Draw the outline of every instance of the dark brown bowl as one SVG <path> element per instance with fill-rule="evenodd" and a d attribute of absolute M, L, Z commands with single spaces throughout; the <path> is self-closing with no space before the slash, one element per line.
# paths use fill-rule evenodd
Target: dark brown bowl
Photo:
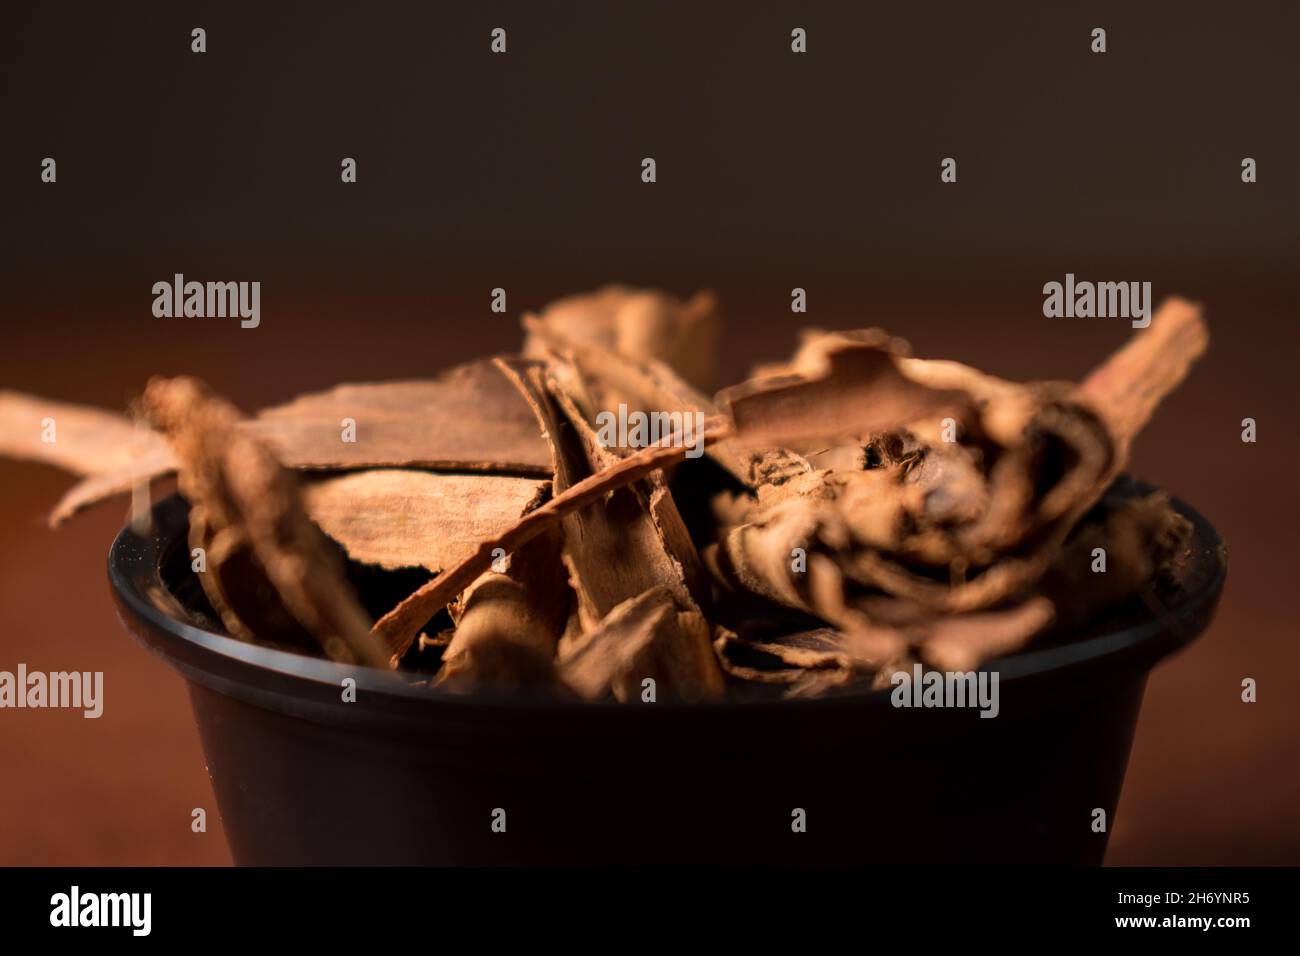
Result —
<path fill-rule="evenodd" d="M 188 556 L 186 503 L 174 496 L 154 508 L 154 530 L 144 537 L 124 528 L 109 554 L 109 577 L 126 629 L 185 676 L 233 859 L 240 864 L 771 863 L 929 864 L 951 862 L 1100 864 L 1108 836 L 1093 829 L 1095 807 L 1113 822 L 1147 675 L 1157 661 L 1195 639 L 1210 623 L 1226 574 L 1226 548 L 1209 522 L 1179 501 L 1173 504 L 1194 525 L 1193 556 L 1181 585 L 1073 636 L 992 662 L 984 669 L 1000 673 L 1000 714 L 983 720 L 974 709 L 895 709 L 888 691 L 859 691 L 818 700 L 745 700 L 722 703 L 582 704 L 545 697 L 459 696 L 415 684 L 413 675 L 353 667 L 238 641 L 219 632 L 199 606 Z M 1151 487 L 1122 478 L 1111 494 L 1149 494 Z M 341 689 L 345 677 L 356 678 L 356 702 L 343 703 Z M 807 816 L 805 833 L 791 827 L 797 808 Z"/>

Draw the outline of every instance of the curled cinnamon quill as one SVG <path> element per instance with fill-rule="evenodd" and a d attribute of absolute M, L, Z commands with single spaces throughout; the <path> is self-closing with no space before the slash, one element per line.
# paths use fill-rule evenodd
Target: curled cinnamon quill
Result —
<path fill-rule="evenodd" d="M 1123 467 L 1132 439 L 1160 399 L 1176 386 L 1205 345 L 1205 327 L 1194 305 L 1173 299 L 1156 314 L 1151 326 L 1078 387 L 1052 383 L 1017 386 L 952 363 L 926 363 L 884 354 L 878 336 L 838 337 L 827 346 L 830 356 L 856 355 L 874 374 L 866 377 L 895 396 L 890 415 L 900 423 L 847 445 L 792 459 L 758 488 L 757 502 L 730 508 L 741 520 L 723 533 L 712 565 L 727 583 L 846 628 L 860 614 L 870 626 L 880 623 L 881 593 L 929 615 L 923 654 L 952 664 L 1019 647 L 1053 618 L 1050 602 L 993 610 L 1028 590 L 1056 560 L 1066 535 Z M 841 411 L 844 405 L 825 390 L 836 383 L 835 366 L 811 389 L 799 375 L 733 391 L 732 412 L 752 401 L 776 401 L 770 416 L 750 408 L 762 425 L 737 433 L 777 436 L 798 442 L 855 429 L 864 419 L 841 416 L 846 425 L 800 425 L 813 409 Z M 930 414 L 950 410 L 950 438 L 945 441 Z M 963 618 L 959 615 L 987 611 L 986 616 Z"/>
<path fill-rule="evenodd" d="M 864 443 L 857 468 L 816 470 L 792 484 L 797 496 L 835 513 L 859 554 L 842 566 L 858 582 L 947 610 L 981 606 L 1007 595 L 1014 585 L 1032 579 L 1076 518 L 1092 505 L 1122 467 L 1136 427 L 1149 416 L 1150 406 L 1175 386 L 1204 346 L 1204 326 L 1194 308 L 1175 300 L 1162 308 L 1148 329 L 1078 389 L 1054 384 L 1011 386 L 948 363 L 910 364 L 908 376 L 942 385 L 942 392 L 965 391 L 972 403 L 968 419 L 952 425 L 955 441 L 926 433 L 924 414 L 933 406 L 925 399 L 914 413 L 902 410 L 897 417 L 914 425 L 876 432 Z M 1005 556 L 1018 571 L 995 581 L 979 580 L 978 570 L 996 565 Z M 959 569 L 963 579 L 953 583 L 911 573 L 911 568 Z M 1013 556 L 1027 543 L 1032 547 L 1027 558 Z M 1093 408 L 1110 409 L 1104 421 Z"/>
<path fill-rule="evenodd" d="M 180 464 L 178 479 L 182 492 L 191 503 L 192 545 L 204 548 L 209 570 L 199 573 L 200 581 L 230 630 L 238 636 L 292 642 L 301 631 L 311 636 L 332 660 L 387 667 L 387 654 L 370 632 L 369 619 L 351 591 L 337 554 L 304 512 L 297 480 L 262 442 L 238 426 L 240 416 L 236 409 L 193 378 L 151 379 L 143 397 L 144 410 L 155 427 L 169 440 Z"/>

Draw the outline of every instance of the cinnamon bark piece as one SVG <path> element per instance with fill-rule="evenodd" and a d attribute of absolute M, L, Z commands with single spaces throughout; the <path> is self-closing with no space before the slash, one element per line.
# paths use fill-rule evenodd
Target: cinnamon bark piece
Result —
<path fill-rule="evenodd" d="M 409 646 L 420 626 L 442 608 L 490 566 L 495 548 L 511 553 L 549 528 L 557 526 L 566 515 L 602 499 L 608 492 L 646 477 L 656 471 L 682 460 L 687 450 L 679 435 L 668 435 L 658 444 L 640 449 L 600 472 L 585 477 L 494 537 L 481 542 L 475 552 L 410 595 L 376 623 L 375 629 L 394 651 Z M 730 432 L 730 424 L 721 418 L 706 422 L 703 439 L 706 445 L 726 437 Z"/>
<path fill-rule="evenodd" d="M 530 331 L 523 353 L 530 358 L 544 358 L 538 348 L 539 340 L 556 333 L 573 344 L 595 346 L 621 355 L 634 363 L 661 362 L 675 370 L 680 377 L 698 389 L 712 389 L 716 346 L 721 325 L 716 298 L 710 292 L 701 292 L 684 302 L 662 292 L 611 285 L 592 293 L 570 296 L 551 303 L 538 315 L 525 315 L 525 327 Z"/>
<path fill-rule="evenodd" d="M 448 471 L 503 472 L 540 477 L 549 476 L 546 446 L 538 437 L 528 408 L 485 359 L 452 368 L 436 379 L 345 385 L 323 392 L 304 395 L 286 404 L 267 409 L 238 425 L 264 440 L 286 466 L 304 470 L 339 470 L 387 467 L 411 467 Z M 137 437 L 128 435 L 130 420 L 107 411 L 0 392 L 0 454 L 46 461 L 90 477 L 71 488 L 56 506 L 49 521 L 55 526 L 88 506 L 169 474 L 177 467 L 174 457 L 161 439 L 146 439 L 142 448 Z M 68 428 L 61 430 L 62 443 L 37 448 L 28 438 L 40 435 L 31 429 L 31 415 L 41 408 L 68 419 Z M 345 420 L 355 423 L 355 441 L 344 441 Z"/>
<path fill-rule="evenodd" d="M 943 617 L 930 624 L 919 646 L 919 654 L 924 662 L 941 671 L 962 672 L 974 670 L 987 660 L 1005 655 L 1017 650 L 1052 621 L 1055 608 L 1050 600 L 1042 596 L 1030 598 L 1017 606 L 1003 610 L 993 610 Z"/>
<path fill-rule="evenodd" d="M 55 528 L 84 509 L 114 497 L 128 493 L 143 484 L 152 484 L 175 471 L 176 461 L 169 448 L 163 448 L 145 452 L 137 459 L 112 471 L 89 476 L 74 485 L 61 497 L 47 518 L 50 527 Z"/>
<path fill-rule="evenodd" d="M 1198 305 L 1176 297 L 1165 300 L 1153 318 L 1150 327 L 1140 332 L 1085 379 L 1078 389 L 1077 400 L 1094 411 L 1106 425 L 1117 446 L 1119 461 L 1124 459 L 1134 438 L 1147 423 L 1157 406 L 1187 375 L 1191 367 L 1208 346 L 1208 331 Z"/>
<path fill-rule="evenodd" d="M 471 553 L 479 541 L 498 532 L 537 505 L 549 494 L 549 481 L 498 475 L 442 473 L 401 469 L 375 469 L 315 478 L 308 476 L 302 481 L 303 505 L 309 517 L 356 561 L 387 568 L 420 567 L 438 573 Z"/>
<path fill-rule="evenodd" d="M 1084 628 L 1097 613 L 1156 584 L 1177 585 L 1177 571 L 1187 556 L 1193 530 L 1189 521 L 1174 510 L 1166 494 L 1158 492 L 1141 498 L 1112 502 L 1107 495 L 1098 510 L 1077 526 L 1062 551 L 1040 583 L 1039 589 L 1056 604 L 1058 621 L 1067 627 Z M 1104 551 L 1105 573 L 1093 571 L 1098 549 Z"/>
<path fill-rule="evenodd" d="M 710 627 L 699 611 L 683 610 L 669 587 L 656 587 L 616 605 L 595 627 L 564 648 L 557 666 L 563 683 L 584 700 L 599 700 L 610 696 L 621 702 L 637 701 L 648 685 L 644 681 L 653 680 L 657 696 L 667 690 L 676 698 L 694 700 L 717 698 L 723 694 L 722 675 L 710 644 Z"/>
<path fill-rule="evenodd" d="M 827 335 L 794 364 L 789 374 L 760 376 L 717 393 L 717 406 L 730 414 L 736 427 L 736 441 L 752 447 L 787 447 L 798 451 L 828 446 L 883 430 L 921 418 L 948 414 L 969 415 L 970 396 L 960 389 L 933 387 L 905 373 L 904 357 L 895 350 L 895 341 L 876 329 Z"/>
<path fill-rule="evenodd" d="M 305 395 L 283 405 L 263 410 L 249 427 L 278 453 L 284 463 L 290 467 L 344 469 L 388 466 L 471 471 L 502 471 L 541 476 L 548 474 L 549 456 L 545 444 L 539 440 L 530 411 L 494 368 L 490 360 L 478 360 L 450 369 L 437 379 L 342 385 L 321 393 Z M 343 419 L 356 421 L 355 442 L 340 440 Z"/>
<path fill-rule="evenodd" d="M 0 391 L 0 456 L 50 464 L 86 478 L 67 493 L 48 519 L 52 528 L 85 505 L 126 492 L 174 469 L 176 461 L 165 441 L 153 431 L 139 428 L 128 416 L 95 407 L 68 403 L 12 391 Z"/>
<path fill-rule="evenodd" d="M 661 475 L 653 474 L 633 484 L 611 489 L 603 502 L 573 512 L 562 519 L 564 541 L 563 557 L 577 600 L 577 617 L 583 636 L 573 645 L 561 643 L 562 662 L 577 645 L 583 647 L 583 660 L 625 660 L 623 649 L 592 647 L 591 641 L 641 640 L 622 628 L 602 629 L 601 625 L 618 606 L 643 594 L 663 589 L 674 599 L 672 612 L 646 620 L 646 645 L 633 655 L 641 669 L 661 683 L 656 691 L 686 698 L 722 692 L 722 678 L 710 646 L 709 628 L 696 602 L 702 591 L 692 594 L 691 585 L 703 585 L 701 564 Z M 584 478 L 617 466 L 623 459 L 602 444 L 574 400 L 545 365 L 500 363 L 503 370 L 530 403 L 555 452 L 555 486 L 563 492 Z M 582 694 L 593 694 L 590 673 L 582 682 Z M 620 694 L 618 689 L 608 687 L 598 693 Z M 601 672 L 613 680 L 614 671 Z"/>
<path fill-rule="evenodd" d="M 579 597 L 579 619 L 584 628 L 594 627 L 616 604 L 656 586 L 667 586 L 683 606 L 691 610 L 696 601 L 705 599 L 703 568 L 662 476 L 655 473 L 633 484 L 612 490 L 602 504 L 575 512 L 564 519 L 565 560 Z M 602 445 L 579 407 L 548 370 L 534 367 L 527 369 L 527 381 L 518 376 L 518 369 L 510 370 L 543 420 L 548 422 L 548 434 L 566 430 L 578 440 L 569 450 L 568 475 L 585 477 L 610 467 L 621 460 L 618 454 Z M 557 448 L 562 454 L 566 446 L 558 442 Z"/>
<path fill-rule="evenodd" d="M 129 417 L 105 410 L 12 391 L 0 391 L 0 456 L 47 463 L 78 475 L 102 475 L 135 470 L 140 462 L 158 458 L 171 459 L 164 439 L 152 432 L 139 430 Z"/>
<path fill-rule="evenodd" d="M 301 630 L 311 635 L 332 660 L 386 667 L 388 657 L 369 629 L 369 619 L 346 582 L 340 557 L 303 509 L 298 482 L 263 442 L 239 427 L 239 411 L 193 378 L 152 379 L 141 402 L 151 422 L 170 442 L 180 464 L 178 479 L 181 491 L 197 511 L 195 524 L 208 548 L 209 571 L 200 574 L 200 581 L 224 615 L 233 615 L 253 637 L 269 641 L 284 640 L 284 634 L 263 630 L 282 607 Z M 236 603 L 236 597 L 259 609 L 258 596 L 275 595 L 271 613 L 256 615 Z M 236 589 L 229 571 L 236 567 L 246 580 Z"/>
<path fill-rule="evenodd" d="M 443 656 L 443 665 L 434 681 L 435 685 L 464 691 L 488 685 L 503 691 L 533 690 L 554 685 L 556 648 L 569 616 L 571 597 L 560 556 L 561 535 L 553 529 L 530 542 L 504 560 L 505 568 L 482 575 L 450 606 L 456 628 Z"/>
<path fill-rule="evenodd" d="M 860 635 L 831 628 L 818 628 L 755 639 L 744 638 L 722 628 L 714 645 L 726 673 L 741 679 L 768 683 L 793 684 L 801 682 L 809 670 L 833 670 L 847 672 L 850 680 L 862 679 L 874 673 L 894 657 L 881 655 L 881 645 Z M 772 666 L 760 667 L 738 663 L 737 656 L 743 654 L 771 658 Z M 905 650 L 905 642 L 891 643 L 898 654 Z"/>
<path fill-rule="evenodd" d="M 613 411 L 623 404 L 630 411 L 693 414 L 699 412 L 710 418 L 718 416 L 720 411 L 711 399 L 682 378 L 667 364 L 652 358 L 636 361 L 604 345 L 574 337 L 564 325 L 544 324 L 534 316 L 524 316 L 524 326 L 529 336 L 528 355 L 553 362 L 558 359 L 572 371 L 589 398 L 590 408 Z M 719 441 L 706 452 L 742 483 L 753 484 L 752 450 L 728 441 Z M 571 392 L 573 388 L 567 379 L 564 384 Z"/>

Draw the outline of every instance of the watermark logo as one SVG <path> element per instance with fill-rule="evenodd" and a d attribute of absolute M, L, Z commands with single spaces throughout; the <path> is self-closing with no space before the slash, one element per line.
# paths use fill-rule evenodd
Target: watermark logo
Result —
<path fill-rule="evenodd" d="M 597 438 L 603 447 L 639 448 L 662 444 L 686 448 L 686 458 L 699 458 L 704 450 L 705 415 L 702 411 L 688 412 L 644 412 L 640 410 L 629 412 L 627 404 L 621 403 L 616 412 L 606 410 L 596 414 Z"/>
<path fill-rule="evenodd" d="M 29 671 L 25 663 L 19 663 L 16 672 L 0 671 L 0 708 L 18 708 L 82 709 L 84 718 L 97 720 L 103 713 L 103 672 L 51 672 Z"/>
<path fill-rule="evenodd" d="M 51 898 L 50 924 L 54 927 L 130 927 L 134 936 L 148 936 L 151 931 L 151 893 L 82 893 L 77 885 L 73 885 L 68 893 L 56 893 Z"/>
<path fill-rule="evenodd" d="M 183 274 L 177 273 L 171 282 L 161 281 L 154 283 L 152 290 L 154 297 L 153 316 L 161 318 L 199 317 L 239 317 L 241 328 L 257 328 L 260 323 L 260 281 L 212 282 L 185 281 Z"/>
<path fill-rule="evenodd" d="M 999 675 L 997 671 L 956 672 L 924 671 L 920 663 L 913 665 L 912 673 L 900 670 L 891 675 L 891 683 L 895 688 L 891 694 L 891 704 L 897 708 L 980 708 L 980 718 L 996 718 L 1000 712 L 999 695 Z"/>
<path fill-rule="evenodd" d="M 1133 328 L 1146 328 L 1151 322 L 1151 282 L 1106 282 L 1076 281 L 1073 273 L 1067 273 L 1064 283 L 1051 281 L 1043 286 L 1044 303 L 1043 314 L 1047 318 L 1064 317 L 1120 317 L 1130 319 Z"/>

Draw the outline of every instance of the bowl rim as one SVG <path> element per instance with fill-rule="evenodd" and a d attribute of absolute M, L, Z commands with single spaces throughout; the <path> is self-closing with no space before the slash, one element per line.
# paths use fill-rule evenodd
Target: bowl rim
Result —
<path fill-rule="evenodd" d="M 492 710 L 544 709 L 549 712 L 608 713 L 642 709 L 613 701 L 587 702 L 543 692 L 506 692 L 485 688 L 470 693 L 428 686 L 426 675 L 347 664 L 247 642 L 186 622 L 166 613 L 148 593 L 160 590 L 181 607 L 160 574 L 162 558 L 189 512 L 182 496 L 174 493 L 153 505 L 151 527 L 145 535 L 138 534 L 129 523 L 119 531 L 108 552 L 107 569 L 110 587 L 122 613 L 146 625 L 147 636 L 123 616 L 123 623 L 133 636 L 189 678 L 217 690 L 228 689 L 231 678 L 216 678 L 211 669 L 188 661 L 187 648 L 227 668 L 249 669 L 336 692 L 344 678 L 352 677 L 368 699 L 378 695 L 432 707 Z M 1192 560 L 1210 568 L 1206 580 L 1177 603 L 1134 624 L 1045 648 L 1026 650 L 985 662 L 976 672 L 997 672 L 999 683 L 1018 682 L 1148 647 L 1162 657 L 1192 642 L 1209 624 L 1180 628 L 1177 623 L 1193 618 L 1218 599 L 1227 576 L 1226 546 L 1216 529 L 1197 511 L 1170 494 L 1170 505 L 1193 524 Z M 748 712 L 776 708 L 784 711 L 887 701 L 893 688 L 850 690 L 810 699 L 726 699 L 688 702 L 667 699 L 655 702 L 655 710 Z M 1123 474 L 1110 488 L 1125 493 L 1144 495 L 1161 489 Z"/>

